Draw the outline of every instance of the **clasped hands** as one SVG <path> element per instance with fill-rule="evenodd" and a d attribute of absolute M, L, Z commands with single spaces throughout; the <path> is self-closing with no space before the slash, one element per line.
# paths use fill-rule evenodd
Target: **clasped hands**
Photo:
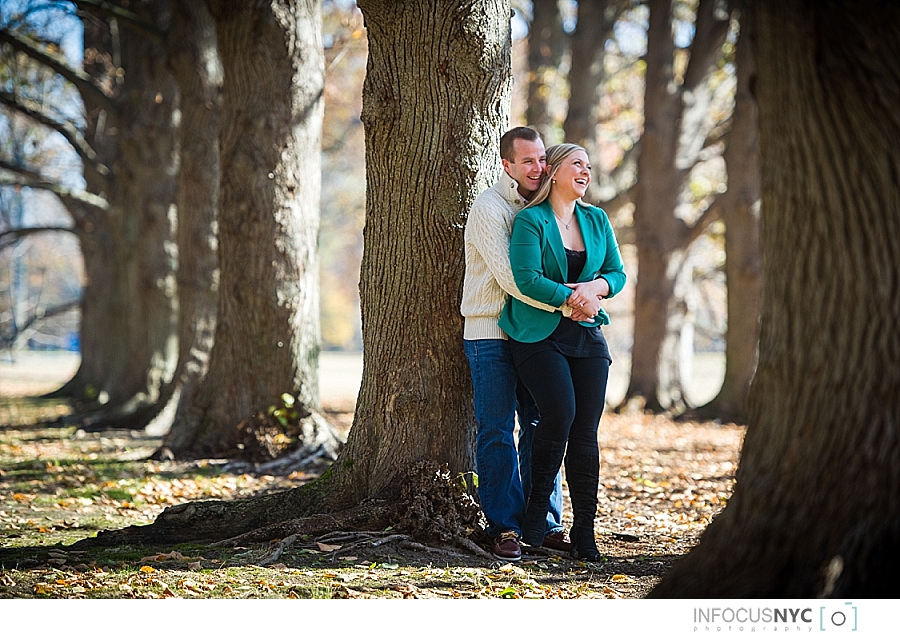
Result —
<path fill-rule="evenodd" d="M 571 284 L 566 284 L 566 286 L 573 289 L 573 293 L 569 297 L 566 302 L 572 309 L 571 320 L 576 321 L 593 323 L 595 316 L 600 312 L 600 300 L 609 293 L 609 286 L 605 279 L 599 278 L 594 281 Z"/>

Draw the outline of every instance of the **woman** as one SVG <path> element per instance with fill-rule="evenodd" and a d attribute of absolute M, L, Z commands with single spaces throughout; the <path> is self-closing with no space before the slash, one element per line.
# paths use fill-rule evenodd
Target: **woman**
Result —
<path fill-rule="evenodd" d="M 520 378 L 532 394 L 541 416 L 533 437 L 531 487 L 523 525 L 523 542 L 540 547 L 544 536 L 545 520 L 554 478 L 564 459 L 574 519 L 571 535 L 573 557 L 594 562 L 600 558 L 594 538 L 594 519 L 596 514 L 599 479 L 599 455 L 597 431 L 604 404 L 611 355 L 599 326 L 609 324 L 609 317 L 600 305 L 600 299 L 611 297 L 623 288 L 626 278 L 618 246 L 608 218 L 603 210 L 580 202 L 591 180 L 590 165 L 584 148 L 573 144 L 560 144 L 547 149 L 547 179 L 526 208 L 519 212 L 514 221 L 510 246 L 510 260 L 516 284 L 523 294 L 542 302 L 580 313 L 578 322 L 530 306 L 510 296 L 498 323 L 509 336 L 513 360 Z"/>

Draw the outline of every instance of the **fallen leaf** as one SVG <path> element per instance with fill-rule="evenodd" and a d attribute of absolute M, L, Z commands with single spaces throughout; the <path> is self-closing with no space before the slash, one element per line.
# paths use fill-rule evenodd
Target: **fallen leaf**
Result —
<path fill-rule="evenodd" d="M 319 542 L 315 542 L 320 551 L 325 552 L 330 552 L 338 550 L 343 546 L 337 545 L 327 544 Z"/>
<path fill-rule="evenodd" d="M 181 561 L 187 558 L 184 555 L 177 551 L 173 551 L 169 553 L 161 553 L 154 555 L 141 558 L 140 562 L 149 561 L 163 561 L 172 560 Z"/>

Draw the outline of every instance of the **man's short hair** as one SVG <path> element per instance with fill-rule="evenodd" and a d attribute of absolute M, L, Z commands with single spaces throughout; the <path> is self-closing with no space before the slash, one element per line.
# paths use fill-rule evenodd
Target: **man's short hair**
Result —
<path fill-rule="evenodd" d="M 514 141 L 517 139 L 533 142 L 541 140 L 538 132 L 532 128 L 520 126 L 511 129 L 501 136 L 500 143 L 500 158 L 514 163 L 515 156 Z"/>

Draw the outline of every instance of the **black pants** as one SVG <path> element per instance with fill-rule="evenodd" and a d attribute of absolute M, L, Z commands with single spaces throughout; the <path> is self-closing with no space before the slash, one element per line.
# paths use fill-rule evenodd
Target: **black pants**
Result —
<path fill-rule="evenodd" d="M 603 357 L 578 358 L 565 356 L 558 352 L 546 349 L 529 356 L 519 363 L 516 368 L 522 382 L 532 394 L 540 414 L 540 421 L 535 431 L 534 438 L 546 441 L 568 441 L 569 445 L 597 447 L 598 424 L 604 408 L 610 361 Z"/>
<path fill-rule="evenodd" d="M 599 451 L 597 437 L 598 425 L 603 410 L 610 362 L 606 357 L 569 357 L 547 346 L 543 346 L 517 363 L 517 371 L 522 382 L 529 390 L 534 398 L 540 417 L 532 442 L 532 486 L 522 527 L 522 540 L 533 546 L 540 546 L 544 536 L 543 528 L 553 479 L 565 458 L 566 475 L 574 518 L 572 530 L 573 552 L 580 557 L 597 556 L 593 527 L 597 509 L 599 478 Z"/>

